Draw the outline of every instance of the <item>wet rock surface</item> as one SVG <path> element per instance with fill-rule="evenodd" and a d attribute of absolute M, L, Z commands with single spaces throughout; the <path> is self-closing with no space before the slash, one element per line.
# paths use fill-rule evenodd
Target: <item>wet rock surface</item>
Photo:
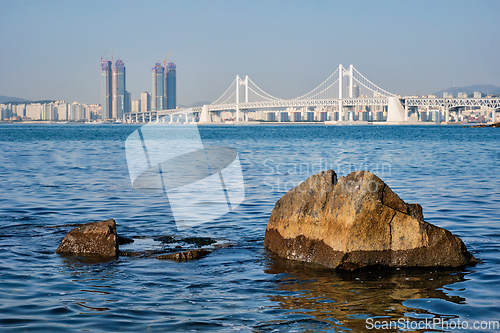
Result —
<path fill-rule="evenodd" d="M 154 257 L 160 259 L 168 259 L 181 261 L 201 258 L 218 249 L 234 246 L 226 240 L 217 240 L 207 237 L 184 237 L 173 235 L 166 235 L 154 237 L 145 237 L 141 236 L 127 237 L 121 236 L 117 234 L 116 223 L 113 219 L 103 221 L 84 224 L 69 224 L 50 227 L 51 228 L 73 227 L 75 228 L 68 232 L 57 249 L 55 253 L 64 254 L 71 254 L 80 255 L 98 258 L 110 258 L 119 256 L 130 257 Z M 118 249 L 121 244 L 125 250 Z"/>
<path fill-rule="evenodd" d="M 157 259 L 168 259 L 172 260 L 181 261 L 196 259 L 200 258 L 207 255 L 213 251 L 206 249 L 201 248 L 203 249 L 194 249 L 192 250 L 169 254 L 156 256 Z"/>
<path fill-rule="evenodd" d="M 120 252 L 120 256 L 141 257 L 153 257 L 159 259 L 167 259 L 179 261 L 198 259 L 203 257 L 216 250 L 233 246 L 233 244 L 223 240 L 218 240 L 207 237 L 184 237 L 176 235 L 163 235 L 155 237 L 135 237 L 134 245 L 125 249 Z"/>
<path fill-rule="evenodd" d="M 338 179 L 333 169 L 312 176 L 300 185 L 286 193 L 276 204 L 271 214 L 265 236 L 265 247 L 280 256 L 289 259 L 315 263 L 328 267 L 346 270 L 352 270 L 373 266 L 408 267 L 455 267 L 475 264 L 477 260 L 469 253 L 461 240 L 446 230 L 425 222 L 421 206 L 417 204 L 407 204 L 379 178 L 371 172 L 365 171 L 354 172 Z"/>
<path fill-rule="evenodd" d="M 116 231 L 116 222 L 112 219 L 101 221 L 102 222 L 94 222 L 81 225 L 67 233 L 56 251 L 58 253 L 99 256 L 106 257 L 113 257 L 118 255 L 119 250 L 118 237 Z"/>

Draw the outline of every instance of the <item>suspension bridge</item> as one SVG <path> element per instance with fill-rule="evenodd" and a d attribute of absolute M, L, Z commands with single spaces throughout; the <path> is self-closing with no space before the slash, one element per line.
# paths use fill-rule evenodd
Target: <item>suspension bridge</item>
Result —
<path fill-rule="evenodd" d="M 223 94 L 211 104 L 192 108 L 180 108 L 168 110 L 155 110 L 144 112 L 133 112 L 125 114 L 125 122 L 149 122 L 156 121 L 167 116 L 179 115 L 191 113 L 196 114 L 200 123 L 211 123 L 213 115 L 225 111 L 234 112 L 236 122 L 244 121 L 246 112 L 261 110 L 271 111 L 289 108 L 329 107 L 338 113 L 338 121 L 348 120 L 345 115 L 349 107 L 364 106 L 373 106 L 386 107 L 387 113 L 387 122 L 408 122 L 409 109 L 413 107 L 434 106 L 445 108 L 445 121 L 449 122 L 449 111 L 454 108 L 470 106 L 488 107 L 492 109 L 492 119 L 496 119 L 495 110 L 500 108 L 500 98 L 426 98 L 397 96 L 379 87 L 365 77 L 351 65 L 347 69 L 340 65 L 330 76 L 314 89 L 303 95 L 292 99 L 283 99 L 272 95 L 264 91 L 247 76 L 243 78 L 237 76 Z"/>

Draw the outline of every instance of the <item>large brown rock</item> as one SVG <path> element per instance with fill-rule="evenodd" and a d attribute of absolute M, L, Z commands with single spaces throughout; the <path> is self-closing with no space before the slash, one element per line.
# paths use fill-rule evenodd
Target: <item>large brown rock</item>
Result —
<path fill-rule="evenodd" d="M 305 182 L 289 191 L 277 202 L 271 214 L 265 236 L 265 247 L 282 257 L 295 260 L 317 263 L 327 267 L 351 270 L 371 266 L 416 267 L 455 267 L 473 264 L 477 262 L 473 255 L 468 252 L 463 242 L 448 231 L 424 221 L 421 205 L 415 204 L 407 204 L 394 193 L 380 178 L 368 171 L 354 172 L 337 180 L 337 176 L 333 170 L 328 170 L 309 177 Z"/>
<path fill-rule="evenodd" d="M 84 255 L 91 255 L 107 257 L 117 256 L 119 252 L 118 238 L 116 230 L 116 222 L 112 219 L 84 224 L 68 232 L 57 249 L 56 253 L 70 253 Z"/>

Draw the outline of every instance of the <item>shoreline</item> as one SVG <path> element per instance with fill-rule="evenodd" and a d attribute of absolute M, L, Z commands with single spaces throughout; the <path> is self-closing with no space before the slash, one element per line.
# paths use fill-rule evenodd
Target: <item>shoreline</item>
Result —
<path fill-rule="evenodd" d="M 380 125 L 389 126 L 419 126 L 442 125 L 453 125 L 486 127 L 491 123 L 474 123 L 452 122 L 447 123 L 443 122 L 442 123 L 430 122 L 388 122 L 384 121 L 378 122 L 356 121 L 351 122 L 341 121 L 309 122 L 264 122 L 258 121 L 238 122 L 234 122 L 207 123 L 194 123 L 198 125 L 208 126 L 212 125 L 221 126 L 231 125 L 242 126 L 265 125 L 291 125 L 295 126 L 306 125 L 337 126 L 370 126 L 374 125 L 376 126 Z M 49 124 L 64 125 L 141 125 L 150 124 L 149 122 L 127 123 L 84 122 L 31 121 L 14 122 L 6 121 L 0 121 L 0 124 L 41 124 L 45 125 Z M 177 123 L 158 123 L 161 124 L 179 124 Z"/>

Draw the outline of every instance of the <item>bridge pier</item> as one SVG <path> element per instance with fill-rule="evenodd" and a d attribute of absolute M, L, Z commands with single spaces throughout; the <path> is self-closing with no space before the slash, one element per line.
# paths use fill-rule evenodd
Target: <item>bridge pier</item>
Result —
<path fill-rule="evenodd" d="M 496 109 L 494 108 L 492 108 L 492 122 L 495 123 L 496 121 Z"/>
<path fill-rule="evenodd" d="M 208 105 L 204 105 L 203 104 L 199 122 L 200 121 L 202 123 L 210 123 L 211 121 L 211 119 L 208 108 Z"/>
<path fill-rule="evenodd" d="M 445 122 L 448 123 L 449 121 L 449 107 L 447 106 L 445 106 Z"/>

